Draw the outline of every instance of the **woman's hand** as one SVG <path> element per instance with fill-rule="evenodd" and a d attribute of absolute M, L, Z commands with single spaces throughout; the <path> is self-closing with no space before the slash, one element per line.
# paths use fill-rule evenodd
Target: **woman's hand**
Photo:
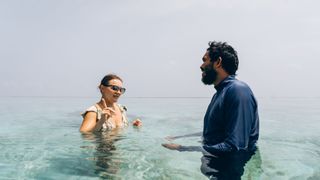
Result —
<path fill-rule="evenodd" d="M 102 115 L 106 118 L 104 119 L 108 119 L 111 115 L 115 113 L 115 111 L 111 108 L 106 105 L 106 100 L 105 102 L 104 98 L 100 99 L 102 100 L 103 108 L 102 106 L 103 110 L 102 108 Z"/>
<path fill-rule="evenodd" d="M 142 121 L 139 119 L 135 119 L 132 123 L 133 126 L 137 126 L 138 127 L 142 126 Z"/>

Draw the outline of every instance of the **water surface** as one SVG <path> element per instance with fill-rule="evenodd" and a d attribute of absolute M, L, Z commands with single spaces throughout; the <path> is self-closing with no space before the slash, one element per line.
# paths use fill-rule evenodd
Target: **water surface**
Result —
<path fill-rule="evenodd" d="M 161 143 L 168 142 L 163 138 L 169 135 L 179 135 L 202 131 L 203 117 L 210 98 L 122 98 L 120 103 L 127 106 L 129 119 L 140 118 L 143 122 L 143 128 L 135 128 L 131 127 L 110 133 L 82 135 L 77 131 L 82 121 L 80 115 L 81 111 L 96 102 L 97 98 L 50 98 L 12 97 L 0 99 L 0 179 L 198 179 L 207 179 L 200 171 L 202 153 L 196 152 L 185 152 L 171 151 L 162 147 Z M 242 179 L 320 179 L 320 131 L 320 99 L 314 98 L 259 98 L 261 134 L 259 142 L 259 152 L 245 165 L 245 172 Z M 200 145 L 198 136 L 184 139 L 179 139 L 174 142 L 185 145 Z"/>

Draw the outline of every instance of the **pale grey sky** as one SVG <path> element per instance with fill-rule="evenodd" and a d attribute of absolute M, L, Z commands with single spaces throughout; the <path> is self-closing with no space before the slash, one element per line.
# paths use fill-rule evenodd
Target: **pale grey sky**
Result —
<path fill-rule="evenodd" d="M 213 40 L 226 41 L 238 51 L 240 62 L 238 78 L 248 83 L 258 97 L 319 97 L 320 85 L 318 70 L 320 66 L 319 56 L 320 28 L 320 2 L 316 0 L 263 0 L 259 1 L 245 0 L 123 0 L 0 0 L 0 96 L 99 96 L 97 86 L 104 75 L 112 72 L 121 76 L 127 89 L 126 97 L 148 97 L 152 96 L 187 97 L 210 97 L 214 92 L 213 86 L 204 86 L 201 82 L 201 73 L 199 67 L 208 42 Z"/>

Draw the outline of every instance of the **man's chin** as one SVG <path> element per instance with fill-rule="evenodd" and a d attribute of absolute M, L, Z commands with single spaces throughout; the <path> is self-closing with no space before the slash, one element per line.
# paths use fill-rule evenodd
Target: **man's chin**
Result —
<path fill-rule="evenodd" d="M 209 79 L 211 80 L 204 78 L 202 78 L 202 80 L 203 84 L 208 85 L 212 85 L 213 84 L 213 80 Z"/>

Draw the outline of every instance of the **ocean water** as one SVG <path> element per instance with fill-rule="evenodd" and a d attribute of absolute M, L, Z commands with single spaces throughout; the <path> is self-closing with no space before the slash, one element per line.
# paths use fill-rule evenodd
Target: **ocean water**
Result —
<path fill-rule="evenodd" d="M 99 98 L 47 98 L 17 97 L 1 97 L 0 102 L 0 179 L 101 179 L 198 179 L 196 180 L 207 179 L 200 171 L 202 153 L 198 152 L 183 152 L 173 151 L 163 148 L 160 144 L 169 142 L 164 137 L 171 135 L 181 135 L 202 131 L 203 117 L 207 106 L 211 98 L 122 98 L 120 103 L 127 106 L 129 119 L 140 118 L 144 125 L 140 128 L 131 127 L 110 133 L 81 135 L 78 130 L 82 120 L 80 112 L 96 102 Z M 242 179 L 285 179 L 306 179 L 311 180 L 320 179 L 320 98 L 258 98 L 260 117 L 260 129 L 259 150 L 246 165 Z M 174 140 L 175 143 L 186 145 L 200 145 L 200 136 Z"/>

